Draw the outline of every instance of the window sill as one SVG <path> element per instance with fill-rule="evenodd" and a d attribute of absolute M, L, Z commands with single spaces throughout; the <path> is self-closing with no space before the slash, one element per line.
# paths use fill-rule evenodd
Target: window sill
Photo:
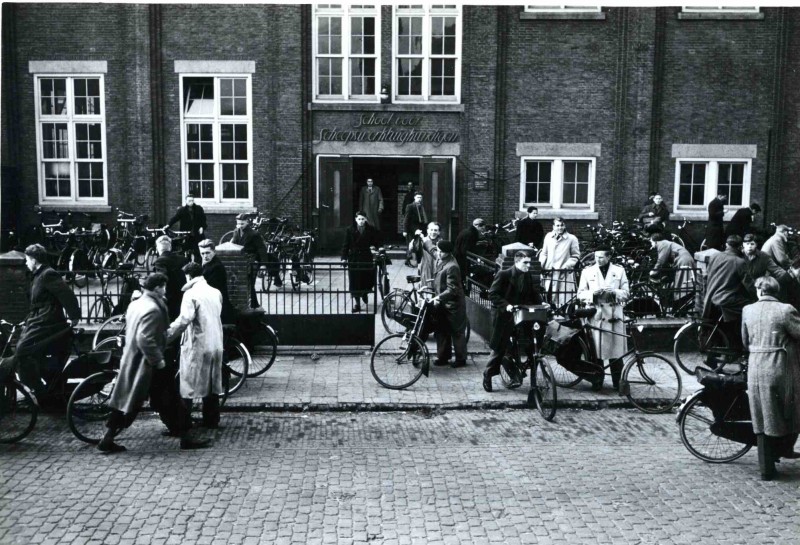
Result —
<path fill-rule="evenodd" d="M 552 219 L 558 217 L 568 220 L 595 220 L 599 219 L 599 214 L 588 210 L 568 209 L 551 209 L 539 207 L 538 219 Z M 527 217 L 527 208 L 521 212 L 525 215 L 523 217 Z"/>
<path fill-rule="evenodd" d="M 431 112 L 464 112 L 464 108 L 463 104 L 430 103 L 394 103 L 390 104 L 370 103 L 334 103 L 314 102 L 308 104 L 308 110 L 313 111 L 367 111 L 390 112 L 406 112 L 410 111 Z"/>
<path fill-rule="evenodd" d="M 108 213 L 112 211 L 111 205 L 97 204 L 67 203 L 50 203 L 46 202 L 39 205 L 42 211 L 74 211 L 90 213 Z"/>
<path fill-rule="evenodd" d="M 520 20 L 606 20 L 606 12 L 577 12 L 571 13 L 549 12 L 538 12 L 534 13 L 530 12 L 522 12 L 520 15 Z"/>
<path fill-rule="evenodd" d="M 694 221 L 708 221 L 708 214 L 707 210 L 697 211 L 689 211 L 681 212 L 680 210 L 677 212 L 670 213 L 670 220 L 681 221 L 685 218 Z M 737 208 L 726 209 L 724 215 L 723 221 L 730 221 L 734 214 L 742 207 L 735 207 Z"/>
<path fill-rule="evenodd" d="M 220 214 L 218 215 L 227 214 L 252 213 L 257 212 L 257 209 L 251 205 L 231 206 L 224 206 L 204 205 L 201 203 L 197 203 L 202 206 L 205 213 L 208 214 Z"/>
<path fill-rule="evenodd" d="M 710 12 L 694 13 L 678 12 L 677 17 L 680 20 L 764 20 L 764 14 L 760 12 L 756 13 L 720 13 Z"/>

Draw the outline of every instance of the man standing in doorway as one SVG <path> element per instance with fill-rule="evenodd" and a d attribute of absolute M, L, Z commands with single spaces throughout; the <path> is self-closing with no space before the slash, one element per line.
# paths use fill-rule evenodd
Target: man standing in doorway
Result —
<path fill-rule="evenodd" d="M 406 239 L 406 243 L 409 245 L 414 238 L 417 231 L 419 230 L 424 232 L 428 223 L 428 216 L 422 203 L 423 197 L 422 193 L 418 192 L 414 194 L 414 201 L 405 208 L 404 215 L 404 228 L 403 235 Z M 407 254 L 406 265 L 411 267 L 410 258 L 411 256 Z"/>
<path fill-rule="evenodd" d="M 384 201 L 380 187 L 375 187 L 373 178 L 368 178 L 365 186 L 361 188 L 359 202 L 359 210 L 363 211 L 366 215 L 368 223 L 373 226 L 376 230 L 380 230 L 380 215 L 384 209 Z"/>

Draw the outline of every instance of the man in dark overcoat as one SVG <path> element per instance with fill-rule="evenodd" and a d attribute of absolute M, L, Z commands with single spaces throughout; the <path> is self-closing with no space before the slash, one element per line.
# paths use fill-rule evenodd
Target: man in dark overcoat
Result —
<path fill-rule="evenodd" d="M 776 279 L 783 290 L 792 281 L 792 277 L 783 269 L 767 254 L 759 250 L 755 235 L 751 233 L 746 235 L 743 240 L 743 245 L 744 255 L 747 265 L 747 287 L 751 297 L 751 302 L 755 302 L 757 299 L 755 283 L 758 278 L 764 276 L 770 276 Z"/>
<path fill-rule="evenodd" d="M 179 253 L 172 251 L 172 242 L 170 237 L 166 235 L 162 235 L 156 241 L 156 249 L 159 255 L 154 262 L 153 267 L 154 271 L 165 275 L 168 280 L 166 290 L 166 302 L 168 311 L 169 319 L 174 320 L 179 314 L 183 294 L 182 288 L 185 283 L 185 276 L 182 271 L 182 268 L 187 262 L 186 258 Z"/>
<path fill-rule="evenodd" d="M 538 208 L 530 205 L 527 209 L 527 217 L 518 221 L 516 225 L 516 241 L 527 245 L 537 249 L 541 249 L 545 235 L 544 228 L 541 223 L 536 219 L 538 215 Z"/>
<path fill-rule="evenodd" d="M 209 239 L 205 239 L 198 244 L 202 263 L 202 273 L 208 284 L 216 289 L 220 291 L 223 300 L 221 317 L 223 324 L 231 324 L 235 323 L 237 314 L 230 300 L 227 285 L 227 272 L 221 260 L 216 256 L 215 249 L 215 243 Z"/>
<path fill-rule="evenodd" d="M 760 277 L 755 284 L 759 301 L 743 308 L 742 339 L 749 353 L 748 368 L 748 391 L 753 429 L 758 439 L 759 461 L 762 477 L 767 481 L 775 475 L 775 462 L 779 457 L 800 458 L 800 454 L 793 451 L 800 429 L 800 354 L 797 349 L 800 338 L 800 314 L 790 305 L 779 302 L 776 297 L 780 289 L 777 281 L 769 277 Z"/>
<path fill-rule="evenodd" d="M 435 304 L 437 323 L 435 334 L 437 349 L 437 357 L 434 365 L 447 365 L 453 350 L 456 358 L 450 367 L 457 368 L 466 366 L 467 348 L 466 333 L 467 321 L 465 297 L 461 282 L 461 275 L 457 264 L 453 256 L 454 245 L 450 241 L 440 240 L 437 244 L 438 264 L 433 286 L 436 295 L 432 300 Z"/>
<path fill-rule="evenodd" d="M 200 205 L 195 203 L 195 195 L 190 193 L 186 198 L 185 205 L 178 208 L 176 212 L 164 227 L 167 229 L 179 221 L 179 230 L 190 232 L 186 240 L 187 248 L 191 248 L 195 262 L 200 262 L 200 256 L 196 244 L 203 239 L 207 228 L 207 220 L 203 209 Z"/>
<path fill-rule="evenodd" d="M 754 229 L 752 225 L 755 215 L 761 211 L 761 208 L 759 204 L 754 202 L 749 205 L 751 206 L 741 208 L 735 212 L 725 230 L 726 236 L 735 235 L 742 237 L 749 233 L 754 232 Z"/>
<path fill-rule="evenodd" d="M 380 187 L 376 187 L 372 178 L 366 179 L 366 186 L 361 188 L 359 199 L 359 209 L 363 211 L 366 215 L 369 223 L 378 230 L 380 230 L 380 214 L 382 214 L 384 209 L 384 199 Z"/>
<path fill-rule="evenodd" d="M 372 250 L 380 245 L 380 233 L 368 223 L 366 215 L 361 211 L 357 211 L 355 217 L 355 223 L 346 230 L 344 243 L 342 248 L 341 259 L 347 264 L 349 289 L 352 301 L 352 313 L 361 312 L 360 302 L 363 301 L 367 306 L 369 292 L 373 291 L 376 279 L 376 272 Z"/>
<path fill-rule="evenodd" d="M 48 257 L 46 249 L 41 244 L 32 244 L 25 249 L 26 266 L 32 274 L 32 281 L 30 289 L 30 309 L 25 324 L 16 346 L 16 367 L 23 383 L 31 389 L 39 400 L 43 402 L 47 388 L 42 379 L 48 382 L 60 372 L 69 354 L 72 337 L 71 327 L 80 320 L 81 312 L 77 298 L 58 272 L 47 265 Z M 47 363 L 49 353 L 51 362 Z M 65 310 L 68 318 L 64 317 Z"/>
<path fill-rule="evenodd" d="M 735 347 L 741 346 L 741 313 L 744 306 L 752 302 L 747 289 L 748 283 L 747 264 L 741 253 L 742 238 L 734 235 L 727 238 L 725 251 L 712 255 L 708 262 L 706 292 L 704 301 L 703 318 L 716 321 L 721 315 L 722 319 L 721 326 Z"/>
<path fill-rule="evenodd" d="M 642 224 L 646 232 L 651 233 L 662 233 L 666 228 L 669 218 L 669 210 L 663 201 L 663 197 L 657 193 L 653 197 L 652 203 L 645 205 L 637 218 Z"/>
<path fill-rule="evenodd" d="M 153 273 L 144 280 L 142 297 L 131 303 L 126 314 L 125 344 L 121 360 L 118 378 L 108 402 L 111 413 L 107 422 L 107 431 L 98 445 L 100 451 L 106 453 L 122 452 L 126 450 L 124 446 L 117 444 L 114 440 L 121 430 L 130 426 L 151 392 L 154 374 L 165 369 L 164 351 L 166 340 L 165 334 L 169 325 L 167 309 L 164 300 L 168 278 L 160 273 Z M 181 438 L 181 449 L 201 448 L 209 445 L 205 443 L 192 441 L 188 436 L 188 421 L 177 433 Z"/>
<path fill-rule="evenodd" d="M 724 217 L 724 206 L 728 196 L 724 194 L 719 194 L 708 204 L 708 222 L 706 227 L 705 238 L 706 247 L 719 250 L 723 250 L 725 244 Z"/>
<path fill-rule="evenodd" d="M 479 217 L 472 221 L 472 225 L 461 231 L 457 236 L 455 241 L 454 256 L 461 272 L 462 280 L 462 285 L 466 286 L 466 280 L 468 272 L 467 252 L 475 252 L 478 242 L 483 234 L 486 230 L 486 222 Z"/>
<path fill-rule="evenodd" d="M 514 255 L 514 266 L 498 272 L 489 291 L 489 296 L 493 306 L 493 329 L 489 345 L 491 349 L 488 363 L 483 375 L 483 387 L 488 392 L 492 392 L 492 377 L 500 373 L 500 366 L 514 326 L 512 310 L 514 306 L 541 304 L 543 300 L 533 280 L 530 270 L 532 257 L 529 252 L 519 251 Z"/>
<path fill-rule="evenodd" d="M 411 242 L 415 237 L 420 230 L 420 236 L 424 234 L 429 220 L 428 215 L 423 204 L 423 196 L 421 192 L 415 193 L 413 202 L 406 206 L 404 210 L 403 235 L 406 239 L 406 243 L 410 245 Z M 407 253 L 406 266 L 412 266 L 410 260 L 411 256 L 410 251 Z"/>
<path fill-rule="evenodd" d="M 253 229 L 250 218 L 247 214 L 239 214 L 236 218 L 236 226 L 231 242 L 238 245 L 243 246 L 242 252 L 260 264 L 260 270 L 273 277 L 273 284 L 277 287 L 281 287 L 282 283 L 279 274 L 277 258 L 269 253 L 268 249 L 264 240 L 260 233 Z M 254 308 L 258 306 L 258 303 L 254 285 L 251 285 L 250 307 Z"/>

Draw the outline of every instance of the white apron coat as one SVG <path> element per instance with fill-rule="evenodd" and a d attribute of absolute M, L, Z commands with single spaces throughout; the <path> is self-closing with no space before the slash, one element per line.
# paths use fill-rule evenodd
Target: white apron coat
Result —
<path fill-rule="evenodd" d="M 624 269 L 618 265 L 610 264 L 605 278 L 602 277 L 599 266 L 595 265 L 587 268 L 582 271 L 579 284 L 577 297 L 582 301 L 597 308 L 597 312 L 589 321 L 590 325 L 621 334 L 625 334 L 625 325 L 623 321 L 623 304 L 629 297 L 629 286 L 627 277 Z M 615 359 L 623 356 L 627 350 L 627 338 L 619 335 L 592 330 L 594 342 L 600 359 Z M 594 303 L 594 292 L 600 289 L 609 289 L 614 291 L 617 303 Z"/>

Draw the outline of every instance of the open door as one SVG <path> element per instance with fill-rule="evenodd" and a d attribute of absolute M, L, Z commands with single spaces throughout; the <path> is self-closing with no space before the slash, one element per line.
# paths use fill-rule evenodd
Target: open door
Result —
<path fill-rule="evenodd" d="M 441 224 L 442 237 L 452 241 L 454 235 L 451 231 L 451 223 L 450 219 L 452 198 L 452 170 L 451 159 L 428 159 L 422 158 L 420 162 L 420 177 L 424 204 L 430 212 L 430 217 Z"/>
<path fill-rule="evenodd" d="M 351 160 L 347 158 L 320 158 L 319 165 L 319 198 L 320 220 L 320 242 L 322 249 L 329 251 L 338 251 L 344 243 L 345 230 L 353 223 L 352 180 Z"/>

